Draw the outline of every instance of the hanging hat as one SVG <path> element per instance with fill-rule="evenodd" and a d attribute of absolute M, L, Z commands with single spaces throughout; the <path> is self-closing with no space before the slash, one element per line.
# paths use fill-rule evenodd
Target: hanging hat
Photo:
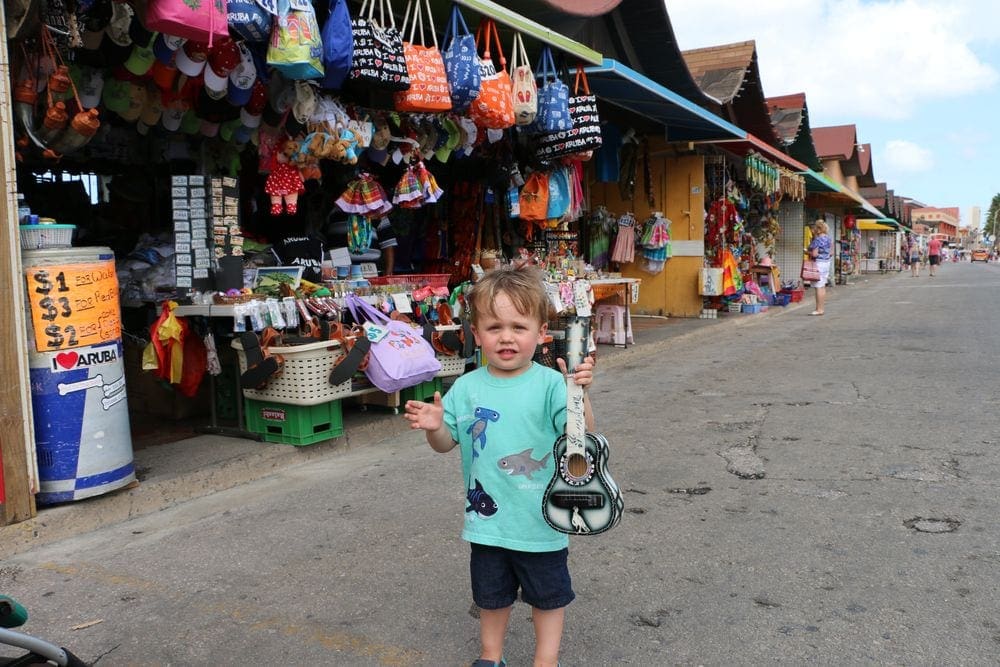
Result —
<path fill-rule="evenodd" d="M 168 90 L 172 89 L 178 75 L 178 70 L 171 64 L 165 64 L 159 60 L 155 60 L 150 71 L 150 75 L 154 83 L 162 90 Z"/>
<path fill-rule="evenodd" d="M 98 52 L 103 59 L 103 64 L 109 68 L 115 68 L 122 65 L 129 57 L 132 51 L 132 46 L 131 42 L 124 45 L 118 44 L 106 31 L 105 33 Z"/>
<path fill-rule="evenodd" d="M 219 134 L 220 126 L 220 122 L 214 122 L 202 119 L 200 129 L 202 135 L 209 138 L 217 136 Z"/>
<path fill-rule="evenodd" d="M 251 52 L 243 43 L 237 43 L 240 55 L 240 61 L 229 74 L 227 97 L 232 106 L 243 107 L 250 99 L 252 90 L 257 77 L 257 70 Z"/>
<path fill-rule="evenodd" d="M 124 120 L 128 122 L 136 122 L 146 104 L 147 97 L 145 87 L 135 81 L 125 82 L 126 96 L 126 101 L 125 108 L 119 112 L 119 116 Z"/>
<path fill-rule="evenodd" d="M 183 118 L 188 109 L 188 105 L 183 100 L 176 100 L 164 108 L 161 118 L 161 122 L 164 128 L 171 132 L 176 132 L 180 127 Z"/>
<path fill-rule="evenodd" d="M 180 131 L 187 134 L 197 134 L 201 128 L 201 120 L 195 110 L 192 108 L 187 110 L 181 120 Z"/>
<path fill-rule="evenodd" d="M 164 109 L 163 101 L 161 91 L 154 85 L 146 84 L 146 101 L 140 115 L 140 121 L 148 127 L 152 127 L 159 123 Z"/>
<path fill-rule="evenodd" d="M 212 97 L 220 98 L 228 93 L 228 76 L 241 62 L 241 54 L 236 44 L 231 38 L 225 37 L 216 41 L 208 55 L 207 64 L 204 71 L 205 88 L 211 93 L 216 93 Z"/>
<path fill-rule="evenodd" d="M 156 59 L 152 46 L 153 36 L 151 33 L 147 42 L 142 42 L 136 41 L 133 45 L 130 55 L 124 64 L 125 68 L 137 76 L 143 76 L 148 72 Z"/>
<path fill-rule="evenodd" d="M 435 152 L 435 156 L 440 162 L 445 163 L 450 159 L 452 151 L 456 149 L 461 143 L 461 134 L 457 123 L 451 117 L 446 115 L 442 119 L 442 123 L 444 131 L 445 141 L 443 145 L 439 146 Z"/>
<path fill-rule="evenodd" d="M 84 65 L 75 64 L 70 68 L 76 85 L 81 105 L 85 109 L 95 108 L 100 103 L 104 86 L 104 70 Z"/>
<path fill-rule="evenodd" d="M 758 266 L 765 267 L 773 267 L 773 259 L 768 255 L 766 255 L 759 261 Z"/>
<path fill-rule="evenodd" d="M 175 56 L 176 67 L 183 73 L 189 76 L 199 76 L 204 70 L 208 54 L 208 46 L 206 43 L 190 41 L 189 39 L 176 53 Z"/>
<path fill-rule="evenodd" d="M 112 3 L 112 13 L 109 22 L 104 31 L 106 36 L 116 45 L 126 47 L 132 45 L 133 41 L 130 32 L 132 21 L 134 14 L 131 6 L 125 3 Z"/>
<path fill-rule="evenodd" d="M 120 115 L 128 109 L 129 97 L 128 83 L 118 78 L 112 77 L 104 84 L 102 91 L 102 97 L 104 105 L 107 109 Z"/>
<path fill-rule="evenodd" d="M 262 81 L 257 80 L 254 85 L 251 92 L 251 97 L 247 103 L 240 111 L 242 123 L 246 128 L 253 129 L 257 128 L 261 124 L 263 111 L 267 106 L 267 88 Z"/>
<path fill-rule="evenodd" d="M 183 38 L 159 33 L 153 41 L 153 48 L 154 54 L 158 61 L 166 65 L 172 65 L 177 51 L 187 41 Z"/>
<path fill-rule="evenodd" d="M 268 93 L 266 85 L 258 79 L 255 82 L 251 92 L 251 96 L 244 109 L 250 114 L 258 116 L 262 114 L 267 105 Z"/>

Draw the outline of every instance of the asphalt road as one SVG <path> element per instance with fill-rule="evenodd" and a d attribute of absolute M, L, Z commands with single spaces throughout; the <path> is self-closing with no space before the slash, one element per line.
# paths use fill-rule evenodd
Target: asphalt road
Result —
<path fill-rule="evenodd" d="M 692 665 L 825 664 L 996 665 L 1000 651 L 1000 530 L 1000 460 L 995 365 L 1000 356 L 1000 265 L 945 264 L 938 277 L 876 276 L 861 284 L 833 289 L 825 317 L 808 317 L 809 307 L 714 328 L 599 365 L 593 397 L 599 426 L 612 443 L 612 472 L 625 491 L 627 511 L 621 525 L 604 536 L 573 538 L 570 560 L 578 597 L 569 609 L 562 665 Z M 119 525 L 32 550 L 0 563 L 0 588 L 25 602 L 33 616 L 26 628 L 102 665 L 463 665 L 478 655 L 477 629 L 468 588 L 468 548 L 458 537 L 464 507 L 458 455 L 432 453 L 420 433 L 407 433 Z M 533 643 L 528 606 L 517 604 L 505 654 L 511 667 L 530 665 Z"/>

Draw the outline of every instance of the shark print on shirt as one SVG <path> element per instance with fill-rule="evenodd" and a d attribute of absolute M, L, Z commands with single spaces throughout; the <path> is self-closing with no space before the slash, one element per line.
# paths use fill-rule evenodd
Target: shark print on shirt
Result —
<path fill-rule="evenodd" d="M 469 427 L 466 432 L 472 434 L 472 455 L 474 459 L 480 455 L 476 448 L 477 441 L 479 445 L 479 450 L 484 450 L 487 444 L 486 431 L 489 422 L 497 422 L 500 417 L 499 412 L 482 407 L 476 407 L 474 413 L 476 419 Z"/>

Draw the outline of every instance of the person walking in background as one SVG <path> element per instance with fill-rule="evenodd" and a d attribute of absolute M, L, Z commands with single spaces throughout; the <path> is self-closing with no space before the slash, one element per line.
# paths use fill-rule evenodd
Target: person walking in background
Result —
<path fill-rule="evenodd" d="M 912 274 L 913 277 L 918 277 L 920 270 L 921 251 L 917 237 L 914 233 L 907 237 L 907 253 Z"/>
<path fill-rule="evenodd" d="M 928 244 L 929 274 L 930 277 L 935 277 L 937 267 L 941 264 L 942 256 L 941 252 L 942 246 L 942 240 L 938 237 L 932 237 Z"/>
<path fill-rule="evenodd" d="M 828 224 L 822 220 L 817 220 L 813 226 L 813 236 L 806 252 L 816 261 L 821 277 L 814 283 L 816 303 L 816 309 L 809 315 L 820 316 L 824 314 L 826 291 L 826 285 L 828 284 L 831 265 L 832 240 L 828 233 Z"/>

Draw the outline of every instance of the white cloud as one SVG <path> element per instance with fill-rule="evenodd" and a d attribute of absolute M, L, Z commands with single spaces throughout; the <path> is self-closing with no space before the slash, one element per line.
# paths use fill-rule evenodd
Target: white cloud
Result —
<path fill-rule="evenodd" d="M 683 50 L 755 39 L 765 95 L 772 96 L 805 91 L 814 125 L 832 124 L 843 118 L 908 119 L 919 103 L 971 95 L 995 86 L 1000 78 L 997 69 L 977 56 L 972 47 L 980 40 L 997 40 L 996 27 L 1000 22 L 1000 10 L 992 0 L 770 0 L 748 4 L 745 0 L 665 0 L 677 40 Z"/>
<path fill-rule="evenodd" d="M 934 154 L 928 149 L 924 148 L 913 142 L 904 140 L 891 140 L 886 143 L 885 149 L 881 157 L 880 164 L 892 172 L 906 172 L 913 173 L 930 171 L 934 166 Z"/>

